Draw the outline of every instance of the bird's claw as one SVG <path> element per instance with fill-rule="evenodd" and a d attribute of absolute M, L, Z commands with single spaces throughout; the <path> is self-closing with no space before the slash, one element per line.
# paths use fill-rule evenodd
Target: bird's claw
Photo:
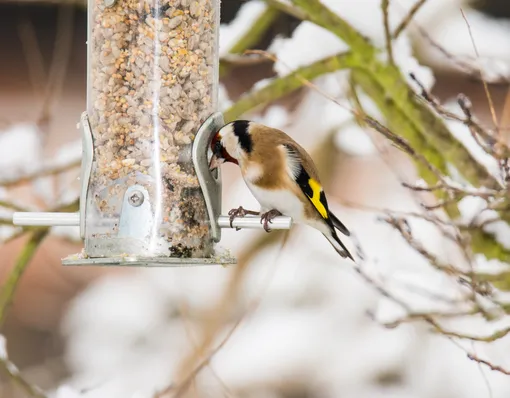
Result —
<path fill-rule="evenodd" d="M 228 213 L 230 223 L 230 227 L 233 228 L 233 222 L 236 217 L 244 217 L 248 214 L 252 214 L 255 215 L 260 213 L 253 211 L 252 211 L 245 209 L 241 206 L 240 207 L 233 209 L 231 209 Z M 236 231 L 238 231 L 242 228 L 236 227 Z"/>
<path fill-rule="evenodd" d="M 271 230 L 269 227 L 268 223 L 272 223 L 272 220 L 277 217 L 282 215 L 282 213 L 275 209 L 272 209 L 267 212 L 262 214 L 260 222 L 263 224 L 264 230 L 269 233 Z"/>

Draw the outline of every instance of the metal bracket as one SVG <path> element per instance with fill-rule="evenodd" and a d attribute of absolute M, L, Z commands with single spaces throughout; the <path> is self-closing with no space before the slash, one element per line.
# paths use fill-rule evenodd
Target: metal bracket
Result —
<path fill-rule="evenodd" d="M 125 191 L 119 223 L 118 237 L 123 238 L 128 237 L 138 239 L 144 242 L 151 233 L 152 223 L 151 204 L 149 198 L 149 193 L 143 186 L 137 185 L 132 185 Z"/>
<path fill-rule="evenodd" d="M 81 181 L 81 189 L 79 206 L 80 220 L 80 235 L 82 239 L 85 239 L 86 218 L 86 208 L 89 183 L 92 168 L 94 151 L 93 144 L 93 137 L 88 118 L 87 112 L 83 112 L 81 115 L 82 147 Z"/>
<path fill-rule="evenodd" d="M 221 229 L 217 221 L 221 213 L 221 199 L 222 195 L 221 186 L 221 174 L 219 168 L 211 172 L 209 168 L 209 159 L 208 155 L 209 149 L 209 144 L 213 136 L 224 124 L 223 114 L 217 112 L 212 115 L 202 124 L 195 137 L 192 150 L 192 157 L 195 170 L 205 200 L 210 222 L 211 232 L 212 237 L 215 242 L 221 241 Z"/>

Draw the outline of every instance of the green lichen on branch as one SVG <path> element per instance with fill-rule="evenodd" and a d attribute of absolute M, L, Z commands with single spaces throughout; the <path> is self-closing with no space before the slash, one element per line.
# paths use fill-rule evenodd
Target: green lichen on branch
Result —
<path fill-rule="evenodd" d="M 415 128 L 411 131 L 398 131 L 403 136 L 409 140 L 414 135 L 418 134 L 441 154 L 444 162 L 460 165 L 459 170 L 468 181 L 475 185 L 495 186 L 495 181 L 485 168 L 478 163 L 467 150 L 451 133 L 440 118 L 425 104 L 419 101 L 417 97 L 405 80 L 397 67 L 379 60 L 380 51 L 340 16 L 330 10 L 318 0 L 292 0 L 293 4 L 303 11 L 306 19 L 328 30 L 336 35 L 348 45 L 352 53 L 356 55 L 359 61 L 358 68 L 370 75 L 371 79 L 383 88 L 387 98 L 392 101 L 393 105 Z M 437 158 L 427 159 L 439 169 L 441 164 L 434 164 Z M 362 90 L 369 90 L 370 88 L 360 84 Z M 383 105 L 381 111 L 385 111 Z"/>
<path fill-rule="evenodd" d="M 14 267 L 11 271 L 7 280 L 2 287 L 0 291 L 0 326 L 3 326 L 7 315 L 8 309 L 12 302 L 17 286 L 29 263 L 43 239 L 45 238 L 49 231 L 47 228 L 41 228 L 32 232 L 28 241 L 23 248 L 16 261 Z"/>
<path fill-rule="evenodd" d="M 266 86 L 262 88 L 251 91 L 243 96 L 232 106 L 224 112 L 224 117 L 227 122 L 234 120 L 243 114 L 259 107 L 270 103 L 302 87 L 309 81 L 326 74 L 342 69 L 353 68 L 356 64 L 356 60 L 352 53 L 343 53 L 320 60 L 305 67 L 301 68 L 286 76 L 275 79 Z"/>
<path fill-rule="evenodd" d="M 29 234 L 29 239 L 22 249 L 6 281 L 0 289 L 0 327 L 2 327 L 6 319 L 8 310 L 12 302 L 18 285 L 22 277 L 39 246 L 50 231 L 50 227 L 29 227 L 22 228 L 24 232 Z M 78 210 L 79 200 L 74 201 L 49 210 L 52 212 L 73 212 Z"/>
<path fill-rule="evenodd" d="M 265 11 L 260 14 L 259 17 L 254 20 L 246 31 L 234 44 L 229 50 L 229 54 L 242 54 L 247 50 L 255 46 L 259 42 L 281 13 L 280 11 L 272 7 L 267 7 Z M 230 64 L 225 60 L 220 60 L 220 66 L 219 71 L 220 77 L 224 76 L 230 69 Z"/>
<path fill-rule="evenodd" d="M 272 7 L 268 7 L 261 15 L 252 22 L 250 29 L 247 30 L 230 49 L 229 52 L 234 54 L 241 53 L 257 44 L 273 23 L 280 14 L 280 12 Z"/>

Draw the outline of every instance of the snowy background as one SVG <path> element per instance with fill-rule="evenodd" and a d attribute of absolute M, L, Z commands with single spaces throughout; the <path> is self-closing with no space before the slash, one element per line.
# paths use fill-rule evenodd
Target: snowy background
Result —
<path fill-rule="evenodd" d="M 510 377 L 483 367 L 467 358 L 464 348 L 503 367 L 510 368 L 510 338 L 491 345 L 455 342 L 431 332 L 427 325 L 416 323 L 387 330 L 380 322 L 397 318 L 403 313 L 357 274 L 349 261 L 341 260 L 318 232 L 304 227 L 295 227 L 283 249 L 279 241 L 256 254 L 250 262 L 249 271 L 234 307 L 237 315 L 248 312 L 230 339 L 202 372 L 191 389 L 198 397 L 309 398 L 470 398 L 510 396 Z M 45 386 L 54 398 L 149 398 L 169 385 L 187 352 L 196 344 L 208 311 L 221 296 L 233 270 L 214 266 L 172 269 L 91 270 L 59 270 L 59 258 L 78 250 L 80 245 L 68 243 L 58 253 L 37 259 L 49 269 L 53 278 L 39 294 L 30 289 L 38 275 L 32 264 L 31 284 L 21 289 L 14 307 L 12 324 L 23 323 L 59 336 L 59 355 L 28 366 L 28 377 Z M 379 220 L 380 213 L 360 208 L 394 209 L 401 212 L 422 210 L 399 181 L 417 182 L 411 163 L 399 152 L 360 128 L 347 112 L 315 90 L 305 90 L 292 111 L 284 102 L 249 117 L 285 131 L 311 151 L 333 131 L 337 154 L 331 167 L 335 175 L 327 190 L 332 209 L 343 220 L 359 242 L 366 256 L 363 266 L 367 273 L 399 293 L 400 297 L 415 308 L 430 309 L 435 303 L 432 293 L 458 298 L 457 286 L 428 265 L 426 260 L 409 248 L 397 231 Z M 414 20 L 430 36 L 426 40 L 415 28 L 404 32 L 394 44 L 395 61 L 406 75 L 412 71 L 428 89 L 437 89 L 435 74 L 447 73 L 462 74 L 429 44 L 433 39 L 456 57 L 475 63 L 474 52 L 459 7 L 463 7 L 474 34 L 487 76 L 507 76 L 510 63 L 510 21 L 485 16 L 460 0 L 429 0 Z M 0 179 L 46 167 L 71 163 L 80 158 L 80 143 L 77 133 L 47 159 L 36 124 L 16 123 L 5 128 L 0 136 Z M 289 36 L 276 36 L 267 49 L 279 58 L 273 69 L 277 76 L 284 76 L 292 70 L 347 48 L 337 37 L 308 22 L 302 23 Z M 384 34 L 379 0 L 322 0 L 378 45 L 384 47 Z M 18 200 L 26 206 L 71 201 L 77 193 L 76 169 L 55 183 L 43 178 L 35 182 L 36 201 Z M 246 2 L 230 23 L 221 25 L 220 53 L 225 55 L 251 21 L 266 9 L 262 0 Z M 242 205 L 249 209 L 257 206 L 234 166 L 226 165 L 224 171 L 223 211 Z M 429 224 L 413 218 L 412 229 L 426 247 L 445 260 L 459 260 L 457 254 Z M 348 72 L 336 72 L 315 81 L 319 89 L 347 105 Z M 239 255 L 265 232 L 224 230 L 221 245 Z M 479 335 L 509 324 L 505 318 L 491 325 L 467 319 L 456 326 Z M 390 24 L 394 29 L 416 0 L 390 0 Z M 68 228 L 55 228 L 52 238 L 77 240 L 77 231 Z M 21 344 L 8 345 L 19 336 L 6 332 L 9 354 L 14 361 Z M 221 105 L 224 110 L 234 101 L 226 85 L 221 86 Z M 65 305 L 44 304 L 58 299 L 47 297 L 59 289 L 65 290 Z M 24 192 L 0 190 L 0 198 L 23 198 Z M 7 274 L 9 253 L 4 247 L 2 278 Z M 44 308 L 59 308 L 53 320 L 46 320 Z M 18 231 L 5 225 L 0 231 L 3 239 Z M 377 116 L 377 110 L 366 98 L 360 98 L 368 111 Z M 454 126 L 459 137 L 470 137 L 464 126 Z M 18 397 L 6 383 L 2 397 Z M 466 215 L 477 203 L 465 203 Z M 22 145 L 24 152 L 10 149 Z M 261 301 L 252 312 L 252 302 Z M 353 242 L 346 243 L 355 252 Z M 482 257 L 479 266 L 487 265 Z"/>

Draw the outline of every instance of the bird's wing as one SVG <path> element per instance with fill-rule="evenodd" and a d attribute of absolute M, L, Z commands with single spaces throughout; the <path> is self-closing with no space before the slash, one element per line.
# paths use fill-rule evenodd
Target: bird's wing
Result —
<path fill-rule="evenodd" d="M 318 178 L 318 174 L 312 160 L 306 152 L 299 146 L 286 143 L 283 146 L 287 154 L 287 171 L 288 173 L 311 203 L 318 213 L 331 228 L 336 228 L 348 237 L 350 233 L 344 224 L 333 214 L 329 210 L 327 200 L 321 184 Z"/>

